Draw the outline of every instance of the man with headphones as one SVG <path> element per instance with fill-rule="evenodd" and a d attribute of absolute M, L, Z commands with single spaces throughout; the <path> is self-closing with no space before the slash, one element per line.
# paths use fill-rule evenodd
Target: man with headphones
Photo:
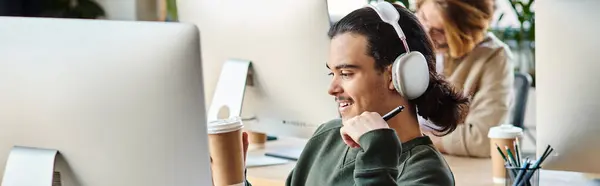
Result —
<path fill-rule="evenodd" d="M 382 1 L 374 5 L 356 10 L 346 16 L 332 26 L 328 34 L 331 39 L 330 48 L 330 56 L 326 66 L 330 69 L 331 83 L 328 93 L 339 103 L 340 119 L 334 119 L 320 126 L 308 142 L 295 167 L 288 177 L 286 185 L 292 186 L 351 185 L 441 185 L 454 185 L 453 174 L 443 157 L 434 147 L 430 138 L 422 135 L 416 113 L 435 123 L 441 135 L 454 131 L 469 101 L 463 94 L 452 89 L 448 83 L 436 73 L 433 48 L 429 38 L 414 15 L 408 9 Z M 381 117 L 395 108 L 404 108 L 402 112 L 393 117 Z"/>

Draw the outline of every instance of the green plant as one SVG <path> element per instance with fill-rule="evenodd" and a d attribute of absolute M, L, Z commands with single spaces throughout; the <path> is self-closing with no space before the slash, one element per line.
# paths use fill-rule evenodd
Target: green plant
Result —
<path fill-rule="evenodd" d="M 46 0 L 44 8 L 40 16 L 45 17 L 71 18 L 94 19 L 105 16 L 105 12 L 99 4 L 92 0 Z"/>
<path fill-rule="evenodd" d="M 510 4 L 512 8 L 516 15 L 519 22 L 519 27 L 515 29 L 516 28 L 502 28 L 504 29 L 495 28 L 494 32 L 499 33 L 500 39 L 513 40 L 519 43 L 526 41 L 535 41 L 535 11 L 531 8 L 535 0 L 507 0 Z M 501 14 L 498 19 L 498 21 L 502 20 L 505 14 Z"/>
<path fill-rule="evenodd" d="M 507 43 L 512 44 L 512 48 L 517 51 L 517 61 L 520 65 L 515 70 L 528 73 L 535 79 L 535 28 L 535 12 L 532 7 L 535 1 L 536 0 L 505 0 L 509 2 L 512 9 L 515 13 L 519 23 L 518 27 L 497 28 L 492 28 L 491 31 L 496 34 L 499 38 Z M 504 14 L 501 14 L 497 20 L 498 22 L 504 18 Z M 535 86 L 535 82 L 532 86 Z"/>

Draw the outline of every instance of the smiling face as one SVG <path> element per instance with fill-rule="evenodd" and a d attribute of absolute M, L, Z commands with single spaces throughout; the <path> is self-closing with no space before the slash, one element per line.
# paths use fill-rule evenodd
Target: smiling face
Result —
<path fill-rule="evenodd" d="M 401 98 L 391 84 L 391 75 L 389 70 L 380 70 L 376 68 L 375 61 L 371 56 L 367 55 L 367 38 L 361 35 L 348 32 L 336 36 L 331 40 L 329 60 L 327 66 L 330 70 L 332 79 L 328 93 L 333 96 L 339 104 L 339 110 L 343 120 L 359 115 L 365 111 L 376 112 L 383 115 L 399 104 L 397 100 Z"/>

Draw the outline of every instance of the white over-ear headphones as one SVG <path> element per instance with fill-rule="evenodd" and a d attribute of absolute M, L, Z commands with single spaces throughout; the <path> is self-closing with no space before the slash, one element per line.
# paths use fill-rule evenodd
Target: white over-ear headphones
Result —
<path fill-rule="evenodd" d="M 400 17 L 399 13 L 391 3 L 384 1 L 380 1 L 368 6 L 374 9 L 383 21 L 393 26 L 405 48 L 406 52 L 397 57 L 393 63 L 392 68 L 392 81 L 395 88 L 400 94 L 402 96 L 409 100 L 415 99 L 419 97 L 427 90 L 429 83 L 429 71 L 426 59 L 425 59 L 424 55 L 417 51 L 410 51 L 406 38 L 398 22 Z"/>

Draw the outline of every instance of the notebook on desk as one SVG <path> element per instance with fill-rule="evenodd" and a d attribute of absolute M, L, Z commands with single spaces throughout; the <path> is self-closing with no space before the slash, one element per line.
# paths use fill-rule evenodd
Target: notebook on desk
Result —
<path fill-rule="evenodd" d="M 266 166 L 277 165 L 284 164 L 290 162 L 289 160 L 278 158 L 271 157 L 263 155 L 257 154 L 249 154 L 246 160 L 246 167 L 248 168 Z"/>
<path fill-rule="evenodd" d="M 267 156 L 284 159 L 289 160 L 296 161 L 299 159 L 301 152 L 302 154 L 303 147 L 282 147 L 280 148 L 267 148 L 265 154 Z"/>

